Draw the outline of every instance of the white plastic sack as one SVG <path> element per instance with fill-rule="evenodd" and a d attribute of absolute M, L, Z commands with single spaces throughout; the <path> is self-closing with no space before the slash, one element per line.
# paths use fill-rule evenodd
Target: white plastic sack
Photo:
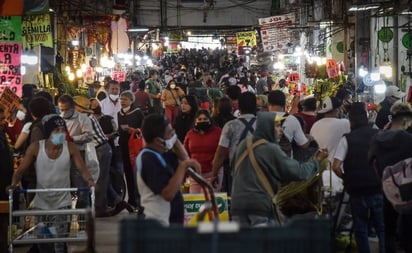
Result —
<path fill-rule="evenodd" d="M 96 151 L 95 146 L 93 142 L 89 142 L 86 144 L 85 155 L 85 162 L 86 166 L 94 181 L 96 183 L 99 176 L 100 169 Z"/>

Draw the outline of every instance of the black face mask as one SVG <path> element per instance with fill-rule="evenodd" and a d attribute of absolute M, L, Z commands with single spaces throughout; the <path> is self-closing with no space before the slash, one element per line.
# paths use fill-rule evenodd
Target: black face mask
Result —
<path fill-rule="evenodd" d="M 196 130 L 203 131 L 205 132 L 209 130 L 211 126 L 211 123 L 209 122 L 200 122 L 196 124 L 195 127 Z"/>
<path fill-rule="evenodd" d="M 101 107 L 99 106 L 97 107 L 93 109 L 92 109 L 94 113 L 95 114 L 96 114 L 100 115 L 101 113 Z"/>

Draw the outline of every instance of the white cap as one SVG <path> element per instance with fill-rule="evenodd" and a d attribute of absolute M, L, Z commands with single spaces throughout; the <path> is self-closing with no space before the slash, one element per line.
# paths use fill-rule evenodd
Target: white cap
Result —
<path fill-rule="evenodd" d="M 335 109 L 340 107 L 341 105 L 341 103 L 339 99 L 335 97 L 326 97 L 322 104 L 322 106 L 318 113 L 326 113 L 331 111 Z"/>
<path fill-rule="evenodd" d="M 400 90 L 399 87 L 398 87 L 394 85 L 389 85 L 386 89 L 385 96 L 388 97 L 396 97 L 394 98 L 400 99 L 404 97 L 405 95 L 405 93 Z"/>

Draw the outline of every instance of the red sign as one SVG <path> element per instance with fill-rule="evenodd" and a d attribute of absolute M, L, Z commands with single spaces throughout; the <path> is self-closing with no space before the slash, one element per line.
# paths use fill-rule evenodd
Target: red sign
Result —
<path fill-rule="evenodd" d="M 113 80 L 115 80 L 119 82 L 122 82 L 126 80 L 126 71 L 113 71 L 111 75 Z"/>
<path fill-rule="evenodd" d="M 2 93 L 5 87 L 9 88 L 21 98 L 22 92 L 22 78 L 20 70 L 21 66 L 21 61 L 22 43 L 15 43 L 5 42 L 0 44 L 0 94 Z"/>

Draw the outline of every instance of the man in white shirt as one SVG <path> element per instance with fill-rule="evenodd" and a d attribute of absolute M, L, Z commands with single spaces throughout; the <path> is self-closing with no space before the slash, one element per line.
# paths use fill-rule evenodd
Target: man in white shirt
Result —
<path fill-rule="evenodd" d="M 349 120 L 345 119 L 339 119 L 338 117 L 340 113 L 341 102 L 338 98 L 334 97 L 327 97 L 323 102 L 321 110 L 318 111 L 318 113 L 324 114 L 324 118 L 319 120 L 314 123 L 311 129 L 310 134 L 317 142 L 320 148 L 325 148 L 329 151 L 329 155 L 328 159 L 332 164 L 336 149 L 343 135 L 350 132 L 350 125 Z M 332 183 L 332 188 L 334 192 L 339 192 L 343 190 L 343 186 L 342 181 L 333 171 L 331 176 L 331 170 L 326 170 L 323 174 L 323 182 L 325 186 L 330 186 L 330 183 Z"/>
<path fill-rule="evenodd" d="M 295 141 L 298 146 L 302 148 L 307 148 L 313 139 L 311 136 L 306 136 L 304 133 L 301 125 L 296 117 L 292 115 L 287 115 L 287 117 L 282 125 L 283 133 L 287 139 L 291 142 Z M 268 95 L 268 110 L 276 113 L 277 116 L 282 117 L 287 113 L 285 113 L 286 99 L 286 95 L 282 91 L 278 90 L 273 90 Z"/>

